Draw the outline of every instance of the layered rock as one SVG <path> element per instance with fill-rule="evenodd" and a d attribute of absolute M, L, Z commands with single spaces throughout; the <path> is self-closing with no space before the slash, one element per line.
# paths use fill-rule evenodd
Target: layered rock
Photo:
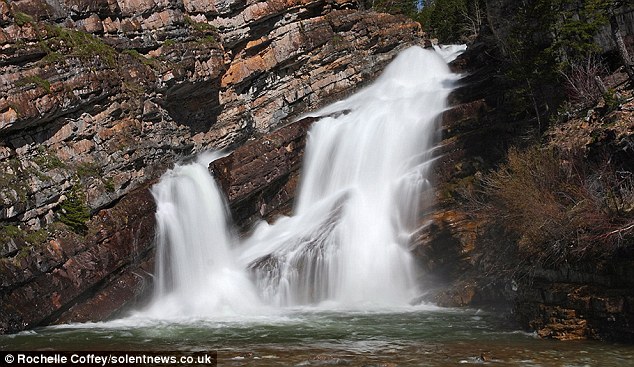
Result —
<path fill-rule="evenodd" d="M 33 198 L 34 194 L 52 186 L 67 190 L 80 175 L 88 194 L 90 208 L 95 210 L 107 205 L 159 172 L 180 157 L 208 148 L 218 149 L 238 144 L 253 134 L 267 132 L 302 112 L 350 91 L 375 75 L 402 46 L 416 42 L 421 32 L 418 24 L 388 15 L 338 9 L 357 7 L 355 2 L 310 1 L 235 3 L 214 2 L 156 3 L 152 1 L 140 2 L 68 4 L 18 1 L 3 4 L 5 19 L 0 40 L 4 39 L 1 87 L 6 95 L 0 99 L 3 170 L 16 187 L 6 187 L 2 193 L 3 204 L 0 219 L 25 222 L 34 229 L 52 220 L 51 211 L 63 201 L 59 192 Z M 38 158 L 55 164 L 33 165 Z M 32 170 L 42 172 L 41 178 L 33 179 Z"/>
<path fill-rule="evenodd" d="M 347 94 L 371 80 L 400 49 L 421 42 L 420 25 L 404 18 L 361 10 L 357 1 L 341 0 L 231 1 L 159 0 L 85 1 L 1 0 L 0 5 L 0 280 L 0 332 L 14 331 L 44 323 L 105 318 L 141 289 L 138 267 L 151 263 L 153 209 L 146 188 L 177 160 L 207 149 L 233 148 L 284 125 L 302 113 Z M 268 216 L 271 201 L 289 202 L 282 193 L 292 191 L 295 184 L 293 180 L 283 184 L 276 178 L 269 183 L 283 190 L 275 193 L 267 189 L 239 204 Z M 112 211 L 134 219 L 125 224 L 99 219 Z M 295 166 L 299 158 L 290 157 L 281 164 Z M 109 234 L 106 239 L 97 234 L 100 227 Z M 274 173 L 290 178 L 293 170 Z M 302 138 L 296 137 L 291 143 L 299 148 Z M 49 248 L 59 242 L 59 254 Z M 33 265 L 42 258 L 46 266 Z M 110 252 L 110 261 L 99 257 Z M 260 205 L 248 201 L 257 197 Z M 59 219 L 70 226 L 58 226 Z M 140 199 L 142 204 L 128 205 Z"/>
<path fill-rule="evenodd" d="M 515 313 L 522 324 L 534 330 L 542 337 L 563 340 L 573 340 L 590 338 L 627 341 L 634 341 L 634 275 L 632 271 L 634 264 L 631 254 L 622 254 L 622 260 L 565 266 L 555 269 L 536 269 L 531 284 L 519 284 Z"/>
<path fill-rule="evenodd" d="M 504 113 L 499 111 L 498 104 L 503 93 L 496 79 L 499 66 L 496 52 L 487 43 L 477 42 L 450 65 L 454 71 L 465 75 L 459 86 L 450 96 L 451 108 L 443 114 L 442 139 L 438 151 L 438 158 L 434 167 L 435 204 L 431 214 L 423 217 L 425 226 L 414 240 L 416 253 L 423 269 L 427 271 L 425 282 L 433 289 L 423 298 L 427 301 L 448 307 L 475 306 L 511 307 L 510 284 L 489 276 L 488 261 L 480 250 L 483 222 L 473 214 L 464 197 L 483 174 L 504 159 L 507 147 L 516 136 L 515 126 L 507 121 Z"/>
<path fill-rule="evenodd" d="M 103 319 L 151 289 L 152 249 L 149 245 L 153 238 L 155 204 L 147 189 L 124 197 L 115 208 L 102 210 L 91 219 L 90 230 L 82 236 L 71 232 L 61 225 L 51 229 L 45 240 L 34 246 L 23 246 L 15 256 L 3 258 L 0 264 L 1 286 L 0 331 L 10 332 L 58 321 L 86 321 Z"/>
<path fill-rule="evenodd" d="M 306 138 L 308 130 L 315 119 L 311 118 L 305 118 L 255 140 L 250 141 L 240 147 L 227 156 L 210 163 L 209 170 L 216 179 L 228 200 L 233 220 L 243 228 L 248 230 L 250 226 L 260 220 L 272 220 L 275 215 L 289 214 L 298 186 L 300 165 L 303 159 Z"/>

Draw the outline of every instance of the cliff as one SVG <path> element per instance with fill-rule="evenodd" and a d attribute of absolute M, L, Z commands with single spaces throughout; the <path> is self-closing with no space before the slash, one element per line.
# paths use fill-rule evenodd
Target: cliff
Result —
<path fill-rule="evenodd" d="M 606 35 L 610 30 L 602 27 L 594 41 L 600 57 L 610 65 L 600 72 L 572 75 L 572 83 L 587 82 L 594 89 L 598 78 L 608 92 L 584 95 L 583 105 L 564 86 L 557 92 L 566 98 L 557 112 L 539 116 L 514 110 L 510 78 L 509 41 L 520 3 L 506 0 L 486 1 L 488 22 L 477 40 L 452 66 L 467 75 L 452 97 L 453 108 L 444 115 L 442 153 L 436 166 L 437 204 L 426 231 L 421 231 L 416 249 L 431 285 L 439 287 L 426 295 L 426 299 L 447 306 L 493 307 L 503 310 L 524 329 L 537 332 L 540 337 L 567 340 L 592 338 L 632 342 L 634 333 L 634 321 L 631 266 L 634 235 L 631 187 L 634 157 L 633 142 L 632 85 L 616 53 L 614 44 Z M 631 20 L 634 13 L 626 6 L 615 10 L 629 51 L 634 50 Z"/>
<path fill-rule="evenodd" d="M 105 319 L 151 290 L 152 247 L 155 205 L 147 189 L 170 165 L 201 150 L 235 148 L 253 138 L 274 131 L 302 113 L 355 90 L 372 79 L 401 48 L 422 42 L 420 25 L 405 18 L 363 10 L 357 1 L 338 0 L 234 1 L 159 0 L 79 1 L 1 0 L 0 5 L 0 289 L 0 332 L 13 332 L 44 324 Z M 247 212 L 267 214 L 261 205 Z M 242 207 L 256 205 L 251 201 L 241 200 Z M 288 146 L 302 145 L 294 136 Z"/>

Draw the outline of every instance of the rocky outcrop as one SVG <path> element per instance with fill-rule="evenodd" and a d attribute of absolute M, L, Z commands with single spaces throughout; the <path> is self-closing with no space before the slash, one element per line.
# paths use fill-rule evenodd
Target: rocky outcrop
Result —
<path fill-rule="evenodd" d="M 6 182 L 1 193 L 0 220 L 21 222 L 34 229 L 53 221 L 55 209 L 63 202 L 63 196 L 79 178 L 88 195 L 88 206 L 94 211 L 106 206 L 161 172 L 175 160 L 204 149 L 218 149 L 237 145 L 254 134 L 267 132 L 305 111 L 352 90 L 373 77 L 401 47 L 420 41 L 420 25 L 394 16 L 345 9 L 357 7 L 355 2 L 331 1 L 157 3 L 153 1 L 92 4 L 75 4 L 19 1 L 3 4 L 2 67 L 0 110 L 1 162 Z"/>
<path fill-rule="evenodd" d="M 0 331 L 13 332 L 40 325 L 62 321 L 86 321 L 103 319 L 151 289 L 152 248 L 148 246 L 154 236 L 154 201 L 146 189 L 126 196 L 114 208 L 102 210 L 91 219 L 88 232 L 82 236 L 70 231 L 64 226 L 55 226 L 45 235 L 46 239 L 35 246 L 22 246 L 16 255 L 3 258 L 0 262 L 0 299 L 2 306 L 0 310 Z"/>
<path fill-rule="evenodd" d="M 595 264 L 582 264 L 560 267 L 556 269 L 538 269 L 534 272 L 531 284 L 520 284 L 515 308 L 515 312 L 521 323 L 534 330 L 542 337 L 564 340 L 573 340 L 590 338 L 626 341 L 630 342 L 634 341 L 634 280 L 632 255 L 623 253 L 621 256 L 623 260 L 613 259 L 608 262 L 602 262 Z"/>
<path fill-rule="evenodd" d="M 142 289 L 143 270 L 151 263 L 153 209 L 146 188 L 176 161 L 206 149 L 233 148 L 287 124 L 302 113 L 349 93 L 370 80 L 405 46 L 422 43 L 420 25 L 405 18 L 362 10 L 355 0 L 226 1 L 164 0 L 81 1 L 0 0 L 0 280 L 0 332 L 14 331 L 40 324 L 105 318 Z M 284 194 L 294 190 L 296 155 L 271 164 L 271 187 L 237 201 L 235 212 L 268 216 L 289 200 Z M 294 155 L 302 141 L 298 134 L 285 145 Z M 130 223 L 100 220 L 113 211 Z M 108 237 L 99 237 L 103 228 Z"/>
<path fill-rule="evenodd" d="M 433 174 L 435 188 L 435 203 L 430 215 L 424 216 L 421 223 L 423 229 L 414 240 L 416 254 L 421 266 L 426 272 L 424 283 L 429 291 L 422 299 L 446 307 L 475 306 L 503 307 L 510 310 L 513 295 L 510 282 L 502 282 L 496 277 L 489 276 L 488 260 L 483 254 L 480 247 L 484 223 L 474 215 L 465 197 L 481 176 L 504 159 L 508 147 L 517 135 L 516 126 L 508 121 L 499 107 L 504 92 L 497 81 L 499 50 L 480 40 L 469 46 L 469 49 L 450 65 L 455 72 L 464 74 L 459 86 L 449 97 L 451 108 L 442 115 L 442 137 Z"/>
<path fill-rule="evenodd" d="M 233 220 L 243 228 L 247 229 L 259 220 L 272 220 L 274 215 L 289 214 L 295 194 L 298 188 L 300 165 L 303 159 L 306 137 L 308 131 L 315 118 L 305 118 L 255 140 L 249 141 L 228 155 L 211 163 L 209 168 L 228 200 Z"/>

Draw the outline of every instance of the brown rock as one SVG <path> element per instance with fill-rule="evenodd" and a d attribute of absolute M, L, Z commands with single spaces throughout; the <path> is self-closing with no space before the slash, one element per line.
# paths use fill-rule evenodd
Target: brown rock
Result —
<path fill-rule="evenodd" d="M 297 183 L 298 170 L 302 160 L 305 144 L 306 134 L 314 119 L 308 118 L 291 124 L 255 140 L 248 142 L 227 156 L 212 162 L 209 168 L 228 198 L 234 221 L 246 226 L 259 219 L 267 218 L 269 214 L 282 212 L 285 205 L 287 207 L 294 195 Z"/>
<path fill-rule="evenodd" d="M 122 305 L 134 299 L 131 295 L 142 295 L 143 281 L 129 274 L 116 283 L 104 282 L 112 272 L 127 266 L 130 273 L 143 262 L 152 246 L 154 235 L 154 202 L 147 190 L 142 190 L 123 199 L 114 208 L 102 211 L 89 223 L 91 233 L 83 240 L 71 233 L 63 235 L 57 233 L 57 239 L 51 242 L 54 251 L 62 257 L 52 258 L 48 256 L 42 259 L 52 260 L 48 270 L 43 271 L 35 256 L 24 258 L 24 262 L 9 266 L 10 262 L 4 261 L 4 267 L 0 267 L 0 278 L 5 279 L 2 285 L 3 289 L 0 299 L 4 307 L 0 308 L 0 332 L 11 332 L 38 325 L 43 322 L 50 323 L 52 315 L 72 307 L 78 309 L 89 307 L 94 310 L 104 308 L 100 312 L 93 314 L 91 320 L 98 320 L 108 316 Z M 77 313 L 77 319 L 72 313 L 63 316 L 63 321 L 87 321 L 84 313 Z M 109 295 L 86 300 L 81 296 L 95 293 Z M 88 302 L 89 306 L 81 306 L 77 302 Z M 103 291 L 98 290 L 105 285 Z"/>
<path fill-rule="evenodd" d="M 235 148 L 254 136 L 263 136 L 310 109 L 315 109 L 374 78 L 401 48 L 420 43 L 420 26 L 407 19 L 368 12 L 332 9 L 358 8 L 357 1 L 283 0 L 248 2 L 233 0 L 198 1 L 136 0 L 67 0 L 61 1 L 19 0 L 10 5 L 34 19 L 16 25 L 7 2 L 0 2 L 0 182 L 0 226 L 18 221 L 22 228 L 41 228 L 55 220 L 73 185 L 83 188 L 92 217 L 87 238 L 83 241 L 64 231 L 52 231 L 42 251 L 25 250 L 18 259 L 14 255 L 21 243 L 0 244 L 9 257 L 0 257 L 0 331 L 13 331 L 56 321 L 88 320 L 92 309 L 97 320 L 128 303 L 124 299 L 139 294 L 140 283 L 127 274 L 138 266 L 149 247 L 147 239 L 153 208 L 145 201 L 132 206 L 137 189 L 146 187 L 181 158 L 206 149 Z M 301 159 L 307 122 L 300 122 L 247 147 L 242 157 L 250 166 L 240 169 L 237 157 L 224 183 L 233 196 L 232 208 L 243 227 L 258 218 L 267 218 L 289 211 L 298 181 L 297 168 Z M 117 214 L 130 222 L 122 222 L 109 214 L 118 207 L 130 211 Z M 261 170 L 266 176 L 251 175 L 248 170 Z M 131 249 L 136 238 L 141 248 Z M 86 298 L 85 306 L 76 301 Z"/>

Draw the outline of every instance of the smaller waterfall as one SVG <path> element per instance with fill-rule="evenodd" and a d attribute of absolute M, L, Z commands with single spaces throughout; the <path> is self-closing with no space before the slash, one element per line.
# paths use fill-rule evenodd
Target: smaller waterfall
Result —
<path fill-rule="evenodd" d="M 156 217 L 157 221 L 156 245 L 157 249 L 155 299 L 147 313 L 160 318 L 187 317 L 204 317 L 221 314 L 243 314 L 259 308 L 260 303 L 252 284 L 245 271 L 236 264 L 234 256 L 231 251 L 231 244 L 236 242 L 227 223 L 229 216 L 225 201 L 207 169 L 210 162 L 219 157 L 219 154 L 201 154 L 196 161 L 190 164 L 177 166 L 172 170 L 168 171 L 152 189 L 152 193 L 157 203 Z"/>

